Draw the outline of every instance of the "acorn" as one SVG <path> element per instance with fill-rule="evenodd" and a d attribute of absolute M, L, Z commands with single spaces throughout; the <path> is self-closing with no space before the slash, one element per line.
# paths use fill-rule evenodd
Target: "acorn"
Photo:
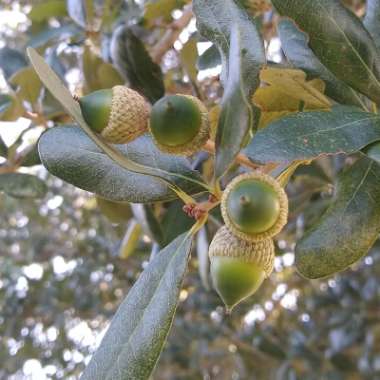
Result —
<path fill-rule="evenodd" d="M 151 113 L 149 127 L 155 143 L 161 151 L 172 154 L 183 155 L 190 155 L 198 151 L 208 140 L 210 133 L 210 126 L 207 109 L 201 101 L 193 96 L 185 95 L 172 95 L 162 98 L 153 105 Z"/>
<path fill-rule="evenodd" d="M 268 239 L 274 236 L 280 232 L 287 222 L 288 212 L 288 198 L 282 186 L 272 177 L 257 171 L 238 176 L 229 184 L 223 193 L 221 204 L 222 215 L 225 223 L 232 233 L 244 240 L 255 242 Z"/>
<path fill-rule="evenodd" d="M 256 242 L 249 242 L 236 237 L 225 225 L 218 230 L 211 243 L 209 249 L 209 255 L 211 263 L 210 269 L 213 285 L 219 295 L 226 306 L 227 312 L 231 312 L 234 307 L 241 302 L 255 293 L 267 277 L 269 277 L 273 270 L 275 254 L 274 244 L 272 239 L 263 240 Z"/>
<path fill-rule="evenodd" d="M 149 107 L 144 98 L 135 91 L 124 86 L 119 85 L 109 89 L 99 90 L 82 97 L 78 100 L 82 113 L 84 119 L 91 129 L 100 134 L 107 142 L 115 144 L 124 144 L 132 141 L 147 131 L 150 111 Z"/>

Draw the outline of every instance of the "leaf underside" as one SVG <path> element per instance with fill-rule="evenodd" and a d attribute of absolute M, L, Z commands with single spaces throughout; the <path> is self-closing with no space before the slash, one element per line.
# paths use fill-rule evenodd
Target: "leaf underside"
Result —
<path fill-rule="evenodd" d="M 161 181 L 156 178 L 132 172 L 122 168 L 106 155 L 81 129 L 74 126 L 61 126 L 50 129 L 41 136 L 39 143 L 39 150 L 42 162 L 49 172 L 70 183 L 80 188 L 97 194 L 105 198 L 116 201 L 126 201 L 138 203 L 143 203 L 159 201 L 165 201 L 175 199 L 175 194 Z M 128 144 L 116 147 L 122 154 L 135 162 L 147 165 L 154 163 L 155 167 L 170 171 L 173 170 L 177 173 L 182 173 L 184 177 L 199 178 L 199 173 L 191 169 L 189 163 L 185 158 L 169 156 L 160 152 L 155 146 L 150 137 L 145 135 Z M 202 188 L 192 182 L 168 177 L 190 194 L 201 192 Z"/>
<path fill-rule="evenodd" d="M 256 129 L 260 113 L 258 109 L 251 104 L 251 97 L 259 85 L 259 73 L 261 68 L 265 63 L 265 54 L 262 39 L 253 20 L 241 4 L 232 0 L 194 0 L 193 6 L 199 32 L 215 44 L 220 52 L 223 67 L 222 80 L 224 87 L 224 94 L 221 104 L 222 108 L 217 132 L 216 143 L 215 177 L 219 178 L 226 172 L 243 146 L 250 131 Z"/>
<path fill-rule="evenodd" d="M 354 165 L 338 177 L 336 187 L 336 194 L 329 208 L 317 223 L 305 235 L 298 243 L 296 247 L 296 267 L 301 274 L 308 278 L 320 278 L 332 275 L 347 268 L 367 253 L 378 237 L 380 232 L 380 166 L 369 158 L 363 157 L 357 161 Z"/>
<path fill-rule="evenodd" d="M 173 320 L 178 301 L 178 297 L 186 270 L 190 252 L 192 238 L 187 235 L 183 234 L 155 256 L 148 266 L 141 275 L 119 308 L 101 344 L 82 375 L 81 380 L 144 380 L 149 378 L 161 353 Z"/>

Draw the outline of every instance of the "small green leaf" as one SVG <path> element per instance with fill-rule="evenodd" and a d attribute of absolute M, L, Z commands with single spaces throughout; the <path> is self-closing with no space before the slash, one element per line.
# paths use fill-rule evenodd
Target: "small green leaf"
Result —
<path fill-rule="evenodd" d="M 183 202 L 179 201 L 175 201 L 170 203 L 161 223 L 163 232 L 165 237 L 166 244 L 168 244 L 178 236 L 191 228 L 194 223 L 194 219 L 190 218 L 186 214 L 183 210 Z"/>
<path fill-rule="evenodd" d="M 372 142 L 380 140 L 380 115 L 364 112 L 357 108 L 346 106 L 336 106 L 330 111 L 318 111 L 297 113 L 277 120 L 258 132 L 245 151 L 247 155 L 253 162 L 262 163 L 276 162 L 287 163 L 297 160 L 309 160 L 324 154 L 334 154 L 343 153 L 350 154 L 358 151 Z"/>
<path fill-rule="evenodd" d="M 47 20 L 53 17 L 62 17 L 67 15 L 66 5 L 64 0 L 49 0 L 33 5 L 32 9 L 28 15 L 31 21 L 40 22 Z"/>
<path fill-rule="evenodd" d="M 340 80 L 325 67 L 315 55 L 308 45 L 308 37 L 296 26 L 294 22 L 288 19 L 282 19 L 278 24 L 278 31 L 281 42 L 281 46 L 288 60 L 298 68 L 303 70 L 312 76 L 321 78 L 326 84 L 326 89 L 325 91 L 328 96 L 342 104 L 355 105 L 365 109 L 365 104 L 356 91 Z"/>
<path fill-rule="evenodd" d="M 350 168 L 341 174 L 338 178 L 336 186 L 336 194 L 330 206 L 315 226 L 312 227 L 298 243 L 296 247 L 296 265 L 301 274 L 308 278 L 318 278 L 325 277 L 346 269 L 367 253 L 379 236 L 380 230 L 380 166 L 370 159 L 363 157 Z"/>
<path fill-rule="evenodd" d="M 40 198 L 44 197 L 47 191 L 47 188 L 44 182 L 37 177 L 32 175 L 20 173 L 7 173 L 5 174 L 0 174 L 0 190 L 10 196 L 17 198 Z"/>
<path fill-rule="evenodd" d="M 20 165 L 24 167 L 29 167 L 42 164 L 41 163 L 41 162 L 38 151 L 37 143 L 34 144 L 29 146 L 26 150 L 22 152 L 22 158 L 20 162 Z"/>
<path fill-rule="evenodd" d="M 27 44 L 28 46 L 36 48 L 49 44 L 53 44 L 54 42 L 58 42 L 65 39 L 68 39 L 74 36 L 79 35 L 84 32 L 76 25 L 74 24 L 68 24 L 58 27 L 54 28 L 50 27 L 41 31 L 37 34 L 31 37 Z"/>
<path fill-rule="evenodd" d="M 20 51 L 7 47 L 3 47 L 0 51 L 0 69 L 2 69 L 4 76 L 7 80 L 15 73 L 28 65 L 24 55 Z"/>
<path fill-rule="evenodd" d="M 12 96 L 8 94 L 0 94 L 0 117 L 12 106 L 13 100 L 14 100 Z"/>
<path fill-rule="evenodd" d="M 205 70 L 216 67 L 217 66 L 221 64 L 221 57 L 219 51 L 215 45 L 211 45 L 199 58 L 197 64 L 198 69 L 201 70 Z"/>
<path fill-rule="evenodd" d="M 39 143 L 39 150 L 42 163 L 51 173 L 68 182 L 80 188 L 94 193 L 108 199 L 116 201 L 127 201 L 137 203 L 147 203 L 174 199 L 175 195 L 166 184 L 153 177 L 135 173 L 122 168 L 106 155 L 81 129 L 71 126 L 60 126 L 47 130 L 41 137 Z M 120 153 L 127 158 L 138 164 L 149 165 L 154 165 L 153 169 L 161 169 L 165 171 L 174 171 L 184 179 L 165 177 L 189 193 L 196 193 L 203 190 L 189 179 L 199 179 L 199 173 L 190 169 L 188 159 L 161 153 L 156 147 L 149 136 L 144 136 L 128 144 L 117 146 Z"/>
<path fill-rule="evenodd" d="M 102 89 L 106 89 L 111 88 L 115 86 L 124 84 L 124 80 L 115 68 L 110 64 L 105 62 L 98 56 L 93 52 L 89 46 L 85 46 L 83 54 L 83 72 L 85 80 L 85 92 L 87 93 Z"/>
<path fill-rule="evenodd" d="M 219 178 L 226 172 L 244 145 L 249 134 L 252 130 L 256 129 L 259 117 L 259 110 L 251 104 L 250 99 L 259 85 L 259 70 L 265 62 L 265 56 L 263 42 L 253 20 L 241 4 L 232 0 L 194 0 L 193 5 L 197 21 L 198 29 L 202 35 L 214 43 L 218 48 L 222 57 L 223 68 L 222 79 L 225 90 L 221 104 L 222 108 L 217 132 L 216 143 L 215 177 Z"/>
<path fill-rule="evenodd" d="M 111 44 L 111 53 L 113 61 L 115 65 L 123 76 L 127 79 L 131 87 L 142 94 L 153 103 L 165 95 L 165 91 L 163 77 L 160 66 L 153 62 L 142 41 L 137 37 L 133 33 L 128 27 L 121 25 L 114 33 Z"/>
<path fill-rule="evenodd" d="M 192 240 L 191 236 L 183 234 L 159 253 L 155 257 L 141 275 L 119 308 L 100 346 L 82 375 L 81 380 L 126 380 L 130 379 L 143 380 L 148 379 L 153 371 L 166 340 L 172 323 L 178 302 L 179 295 L 188 262 Z"/>
<path fill-rule="evenodd" d="M 15 88 L 19 97 L 25 101 L 29 102 L 32 105 L 36 103 L 38 99 L 42 89 L 42 84 L 38 76 L 35 71 L 32 67 L 28 67 L 20 70 L 11 77 L 9 81 Z"/>
<path fill-rule="evenodd" d="M 370 33 L 377 47 L 380 52 L 380 0 L 367 0 L 367 4 L 366 15 L 363 22 L 365 27 Z"/>
<path fill-rule="evenodd" d="M 360 20 L 337 0 L 271 0 L 280 15 L 289 17 L 295 21 L 299 28 L 308 34 L 310 47 L 319 59 L 334 75 L 374 101 L 380 104 L 380 56 L 372 39 Z"/>
<path fill-rule="evenodd" d="M 182 66 L 192 82 L 197 82 L 197 71 L 196 64 L 198 57 L 197 46 L 197 42 L 195 38 L 190 38 L 183 47 L 180 52 L 180 57 L 182 64 Z"/>
<path fill-rule="evenodd" d="M 0 120 L 3 121 L 14 121 L 21 117 L 24 111 L 23 107 L 20 100 L 16 96 L 8 94 L 0 94 Z"/>

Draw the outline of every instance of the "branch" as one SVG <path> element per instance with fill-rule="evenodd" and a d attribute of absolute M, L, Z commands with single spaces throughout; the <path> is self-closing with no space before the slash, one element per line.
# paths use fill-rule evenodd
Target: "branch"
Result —
<path fill-rule="evenodd" d="M 191 4 L 183 8 L 183 12 L 180 18 L 172 22 L 168 29 L 165 33 L 160 42 L 156 44 L 151 53 L 152 58 L 156 63 L 160 63 L 160 62 L 167 51 L 171 49 L 174 44 L 177 40 L 183 29 L 188 25 L 191 20 L 193 16 Z"/>

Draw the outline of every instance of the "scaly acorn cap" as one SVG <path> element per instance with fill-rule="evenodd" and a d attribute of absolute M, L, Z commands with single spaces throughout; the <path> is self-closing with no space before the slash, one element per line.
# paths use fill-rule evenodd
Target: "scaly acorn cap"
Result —
<path fill-rule="evenodd" d="M 240 239 L 231 233 L 228 227 L 224 226 L 219 229 L 211 243 L 209 249 L 209 255 L 211 263 L 210 268 L 211 276 L 214 287 L 226 306 L 228 313 L 238 304 L 255 293 L 265 279 L 272 273 L 274 264 L 275 252 L 273 241 L 269 239 L 257 242 L 249 242 Z"/>
<path fill-rule="evenodd" d="M 119 85 L 107 90 L 99 90 L 94 92 L 79 99 L 79 103 L 85 120 L 90 127 L 101 135 L 107 142 L 115 144 L 124 144 L 132 141 L 147 131 L 150 109 L 147 103 L 143 97 L 135 91 L 124 86 Z"/>
<path fill-rule="evenodd" d="M 261 240 L 256 242 L 251 242 L 241 239 L 233 234 L 226 226 L 222 226 L 217 232 L 212 241 L 209 248 L 209 256 L 211 260 L 214 257 L 224 257 L 235 258 L 248 263 L 256 263 L 265 273 L 265 278 L 268 278 L 273 271 L 275 255 L 275 251 L 274 244 L 272 239 Z"/>
<path fill-rule="evenodd" d="M 178 94 L 164 97 L 153 105 L 150 119 L 149 128 L 156 146 L 163 152 L 171 154 L 189 156 L 197 152 L 207 141 L 210 135 L 210 125 L 208 111 L 204 104 L 198 98 L 188 95 Z"/>
<path fill-rule="evenodd" d="M 283 188 L 274 178 L 259 171 L 255 171 L 237 176 L 234 180 L 229 183 L 222 196 L 221 205 L 222 216 L 227 226 L 231 232 L 241 239 L 251 242 L 257 242 L 271 238 L 279 233 L 287 223 L 288 213 L 288 198 Z"/>

